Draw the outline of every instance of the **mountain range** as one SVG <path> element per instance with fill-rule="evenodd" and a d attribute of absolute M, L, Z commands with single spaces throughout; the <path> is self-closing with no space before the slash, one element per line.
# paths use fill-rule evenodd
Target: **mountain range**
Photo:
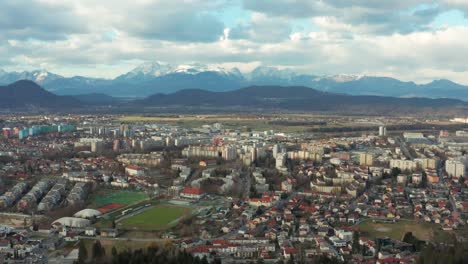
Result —
<path fill-rule="evenodd" d="M 43 70 L 39 70 L 28 72 L 7 72 L 0 69 L 0 84 L 6 85 L 22 79 L 31 80 L 39 84 L 49 91 L 59 95 L 79 95 L 95 93 L 108 95 L 116 97 L 137 97 L 141 98 L 159 93 L 171 93 L 187 89 L 199 89 L 216 92 L 231 91 L 245 87 L 258 85 L 277 86 L 303 86 L 334 93 L 354 95 L 375 95 L 380 96 L 405 97 L 450 98 L 468 100 L 468 86 L 461 85 L 448 80 L 436 80 L 426 84 L 417 84 L 413 82 L 405 82 L 392 78 L 341 74 L 333 76 L 319 76 L 311 74 L 300 74 L 290 69 L 280 69 L 273 67 L 259 66 L 249 73 L 243 74 L 237 68 L 227 69 L 222 67 L 206 65 L 197 63 L 191 64 L 174 65 L 160 62 L 149 62 L 141 65 L 132 70 L 113 79 L 103 79 L 78 76 L 68 78 Z"/>
<path fill-rule="evenodd" d="M 361 95 L 357 96 L 332 93 L 301 86 L 254 86 L 228 91 L 218 92 L 196 89 L 186 89 L 167 94 L 159 93 L 147 97 L 143 99 L 124 100 L 101 94 L 95 94 L 68 96 L 56 95 L 44 89 L 32 81 L 26 80 L 21 80 L 7 86 L 0 86 L 0 110 L 15 111 L 26 111 L 39 109 L 69 111 L 67 110 L 90 111 L 98 109 L 108 109 L 105 111 L 146 111 L 155 108 L 180 111 L 190 109 L 196 110 L 255 111 L 319 111 L 340 113 L 373 114 L 412 114 L 422 112 L 443 113 L 464 112 L 468 103 L 460 100 L 452 99 L 403 98 Z"/>
<path fill-rule="evenodd" d="M 289 111 L 317 111 L 351 113 L 369 113 L 378 114 L 411 113 L 415 111 L 438 111 L 452 109 L 456 109 L 463 110 L 468 104 L 463 101 L 454 99 L 403 98 L 361 95 L 357 96 L 325 92 L 302 86 L 252 86 L 231 91 L 217 92 L 194 89 L 178 91 L 170 94 L 156 94 L 141 100 L 137 100 L 133 102 L 134 105 L 164 107 L 204 107 L 222 109 L 254 109 L 272 111 L 270 110 Z"/>

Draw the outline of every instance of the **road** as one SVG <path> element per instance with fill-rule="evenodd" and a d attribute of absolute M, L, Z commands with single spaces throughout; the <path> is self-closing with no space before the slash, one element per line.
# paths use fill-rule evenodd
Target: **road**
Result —
<path fill-rule="evenodd" d="M 458 221 L 460 215 L 456 206 L 456 204 L 452 196 L 449 191 L 449 200 L 451 204 L 452 210 L 452 215 L 455 220 Z M 443 171 L 445 167 L 442 162 L 441 165 L 439 169 L 438 170 L 438 175 L 441 183 L 447 188 L 448 188 L 445 184 L 445 180 Z"/>
<path fill-rule="evenodd" d="M 194 177 L 192 176 L 196 174 L 196 170 L 192 170 L 188 177 L 185 179 L 185 183 L 187 183 L 191 182 L 191 178 Z"/>
<path fill-rule="evenodd" d="M 400 148 L 404 155 L 408 158 L 412 160 L 414 159 L 413 155 L 410 153 L 408 149 L 404 140 L 400 137 L 396 137 L 396 139 L 399 143 L 400 144 Z"/>
<path fill-rule="evenodd" d="M 129 238 L 121 237 L 111 238 L 107 238 L 109 237 L 103 238 L 98 236 L 94 237 L 82 236 L 78 236 L 78 239 L 98 240 L 102 240 L 121 241 L 129 241 L 148 242 L 164 242 L 168 240 L 172 240 L 173 239 L 165 238 L 134 238 L 136 237 Z"/>

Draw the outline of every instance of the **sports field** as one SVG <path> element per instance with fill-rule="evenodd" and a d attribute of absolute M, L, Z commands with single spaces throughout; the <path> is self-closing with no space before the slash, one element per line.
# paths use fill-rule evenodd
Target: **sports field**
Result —
<path fill-rule="evenodd" d="M 451 239 L 451 235 L 450 232 L 447 232 L 440 229 L 440 226 L 434 224 L 423 222 L 418 222 L 409 220 L 405 220 L 394 223 L 374 223 L 370 220 L 366 220 L 368 221 L 363 222 L 358 225 L 359 230 L 371 238 L 378 238 L 389 237 L 393 239 L 401 240 L 406 232 L 412 232 L 414 236 L 421 240 L 430 241 L 438 241 L 442 242 Z"/>
<path fill-rule="evenodd" d="M 128 205 L 148 198 L 147 194 L 143 192 L 137 191 L 119 190 L 104 189 L 97 191 L 93 196 L 91 200 L 91 204 L 95 207 L 101 207 L 107 204 L 117 204 Z"/>
<path fill-rule="evenodd" d="M 121 224 L 123 228 L 131 229 L 148 230 L 158 230 L 163 229 L 170 226 L 171 224 L 182 216 L 190 214 L 190 209 L 186 207 L 178 206 L 163 205 L 159 205 L 136 215 L 128 218 L 122 221 L 119 225 Z"/>

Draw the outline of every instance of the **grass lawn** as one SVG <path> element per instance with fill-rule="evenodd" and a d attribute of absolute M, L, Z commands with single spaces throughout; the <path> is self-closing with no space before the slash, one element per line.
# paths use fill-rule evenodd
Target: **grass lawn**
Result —
<path fill-rule="evenodd" d="M 157 230 L 165 228 L 169 226 L 171 222 L 176 220 L 181 217 L 190 213 L 190 209 L 186 207 L 176 206 L 172 206 L 160 205 L 128 218 L 119 223 L 124 228 L 128 229 L 149 230 Z"/>
<path fill-rule="evenodd" d="M 364 233 L 371 238 L 376 238 L 389 237 L 393 239 L 401 240 L 406 232 L 412 232 L 418 239 L 427 241 L 430 240 L 441 241 L 439 242 L 450 240 L 452 235 L 448 232 L 441 230 L 439 226 L 435 224 L 423 222 L 419 222 L 408 220 L 409 221 L 403 220 L 392 224 L 380 223 L 373 223 L 372 220 L 368 220 L 359 224 L 359 230 Z"/>
<path fill-rule="evenodd" d="M 139 191 L 118 190 L 108 189 L 99 189 L 91 198 L 91 205 L 94 207 L 100 207 L 104 205 L 112 203 L 128 205 L 148 198 L 147 194 L 143 192 Z"/>

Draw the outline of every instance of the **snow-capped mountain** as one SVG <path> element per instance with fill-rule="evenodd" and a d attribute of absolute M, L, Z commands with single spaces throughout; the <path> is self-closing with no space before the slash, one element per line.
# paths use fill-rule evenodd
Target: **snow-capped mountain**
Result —
<path fill-rule="evenodd" d="M 157 61 L 153 62 L 148 62 L 144 63 L 127 73 L 119 76 L 115 79 L 126 81 L 146 81 L 160 77 L 173 74 L 182 74 L 195 75 L 204 73 L 209 72 L 214 73 L 232 78 L 243 78 L 242 74 L 237 68 L 227 69 L 226 68 L 198 63 L 185 64 L 175 65 Z"/>
<path fill-rule="evenodd" d="M 177 65 L 156 61 L 143 63 L 127 73 L 121 75 L 114 79 L 100 79 L 76 76 L 68 78 L 43 70 L 27 72 L 7 72 L 0 69 L 0 84 L 9 84 L 22 79 L 31 80 L 39 84 L 49 91 L 62 95 L 70 95 L 98 93 L 114 96 L 135 97 L 142 97 L 160 93 L 170 93 L 185 89 L 199 89 L 219 92 L 233 90 L 254 85 L 285 86 L 304 86 L 334 93 L 342 93 L 354 95 L 376 95 L 400 97 L 431 97 L 435 98 L 446 97 L 468 100 L 468 87 L 446 80 L 438 80 L 422 85 L 411 82 L 404 82 L 393 78 L 343 74 L 324 76 L 319 76 L 308 74 L 301 74 L 291 69 L 274 67 L 260 66 L 248 73 L 242 73 L 236 68 L 229 69 L 215 65 L 209 65 L 198 63 L 183 64 Z"/>
<path fill-rule="evenodd" d="M 212 72 L 232 77 L 243 77 L 241 72 L 236 68 L 227 69 L 223 67 L 208 65 L 198 63 L 195 63 L 191 64 L 182 64 L 175 67 L 173 71 L 168 74 L 175 73 L 181 73 L 190 74 L 194 75 L 206 72 Z"/>
<path fill-rule="evenodd" d="M 362 75 L 344 74 L 337 74 L 339 75 L 334 75 L 319 77 L 314 80 L 318 80 L 316 81 L 326 80 L 333 81 L 337 83 L 342 83 L 354 81 L 358 80 L 366 76 Z"/>
<path fill-rule="evenodd" d="M 252 73 L 247 74 L 248 79 L 251 80 L 259 80 L 274 79 L 291 80 L 298 75 L 297 74 L 297 73 L 290 69 L 281 69 L 274 67 L 260 66 L 256 68 L 251 72 Z"/>
<path fill-rule="evenodd" d="M 129 79 L 142 78 L 142 77 L 147 78 L 151 77 L 151 78 L 165 75 L 174 70 L 174 66 L 166 63 L 158 62 L 146 62 L 137 67 L 129 72 L 118 77 L 117 78 L 125 79 Z"/>
<path fill-rule="evenodd" d="M 59 75 L 55 74 L 54 74 L 44 70 L 38 70 L 27 72 L 29 71 L 17 72 L 8 72 L 1 70 L 0 71 L 0 83 L 7 84 L 9 84 L 19 80 L 30 80 L 35 82 L 41 85 L 43 85 L 49 82 L 65 78 Z"/>

